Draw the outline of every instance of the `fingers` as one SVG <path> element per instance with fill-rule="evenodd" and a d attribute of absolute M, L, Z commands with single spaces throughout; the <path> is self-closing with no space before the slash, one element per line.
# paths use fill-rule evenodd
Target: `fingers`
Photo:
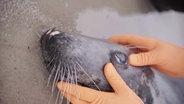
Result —
<path fill-rule="evenodd" d="M 59 82 L 57 85 L 57 86 L 63 94 L 65 92 L 72 95 L 73 96 L 77 97 L 81 100 L 85 100 L 86 101 L 91 102 L 96 99 L 97 96 L 98 98 L 98 91 L 96 90 L 91 89 L 86 87 L 84 87 L 77 85 L 64 82 Z"/>
<path fill-rule="evenodd" d="M 155 39 L 144 37 L 136 35 L 121 35 L 117 36 L 114 36 L 109 39 L 110 41 L 121 44 L 132 44 L 138 46 L 144 46 L 149 49 L 150 49 L 154 48 L 156 41 L 155 43 Z"/>
<path fill-rule="evenodd" d="M 106 64 L 106 65 L 104 69 L 104 71 L 106 78 L 115 92 L 115 93 L 119 94 L 126 93 L 126 89 L 128 89 L 129 88 L 117 72 L 113 65 L 110 63 Z"/>
<path fill-rule="evenodd" d="M 110 38 L 110 41 L 122 44 L 132 44 L 138 46 L 143 46 L 146 47 L 142 49 L 146 50 L 144 49 L 146 48 L 147 51 L 153 49 L 154 49 L 157 44 L 156 40 L 151 38 L 144 37 L 136 35 L 122 35 L 120 36 L 114 36 Z M 159 56 L 152 51 L 149 52 L 146 52 L 137 54 L 133 54 L 129 56 L 129 62 L 131 65 L 138 66 L 149 65 L 153 65 L 157 63 L 156 58 L 156 56 Z"/>
<path fill-rule="evenodd" d="M 148 65 L 152 65 L 156 64 L 158 60 L 157 61 L 158 54 L 157 56 L 156 52 L 150 51 L 152 52 L 148 52 L 136 54 L 131 54 L 129 57 L 129 64 L 133 65 L 134 66 L 141 66 Z"/>
<path fill-rule="evenodd" d="M 89 104 L 89 103 L 78 98 L 67 93 L 63 93 L 65 92 L 62 93 L 65 97 L 66 98 L 73 104 Z"/>

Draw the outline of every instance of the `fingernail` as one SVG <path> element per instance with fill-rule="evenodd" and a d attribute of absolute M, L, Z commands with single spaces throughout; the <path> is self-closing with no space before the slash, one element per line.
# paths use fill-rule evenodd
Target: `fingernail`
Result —
<path fill-rule="evenodd" d="M 108 73 L 112 74 L 114 71 L 113 70 L 115 69 L 113 65 L 111 64 L 113 63 L 107 63 L 105 67 L 105 68 L 107 72 Z"/>
<path fill-rule="evenodd" d="M 60 91 L 66 90 L 67 86 L 67 83 L 65 82 L 59 82 L 58 81 L 57 86 Z"/>
<path fill-rule="evenodd" d="M 108 69 L 113 67 L 112 63 L 107 63 L 106 65 L 106 69 L 107 67 Z"/>
<path fill-rule="evenodd" d="M 131 55 L 129 55 L 128 59 L 129 57 L 128 62 L 128 63 L 132 65 L 133 61 L 135 57 L 134 53 L 133 55 L 132 53 Z"/>
<path fill-rule="evenodd" d="M 59 88 L 58 89 L 62 90 L 61 89 L 62 82 L 59 82 L 55 85 Z"/>

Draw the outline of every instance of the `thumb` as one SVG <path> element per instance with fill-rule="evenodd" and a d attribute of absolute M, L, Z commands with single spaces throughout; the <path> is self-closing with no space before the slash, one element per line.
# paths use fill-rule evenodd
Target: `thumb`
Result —
<path fill-rule="evenodd" d="M 156 57 L 156 55 L 152 52 L 145 52 L 145 53 L 131 54 L 129 57 L 129 64 L 136 66 L 137 66 L 152 65 L 156 63 L 156 59 L 155 61 Z"/>
<path fill-rule="evenodd" d="M 117 72 L 113 65 L 110 63 L 109 63 L 107 64 L 106 65 L 104 69 L 104 71 L 106 78 L 111 86 L 115 92 L 115 93 L 119 94 L 126 93 L 124 92 L 128 90 L 124 90 L 129 88 L 118 73 Z"/>

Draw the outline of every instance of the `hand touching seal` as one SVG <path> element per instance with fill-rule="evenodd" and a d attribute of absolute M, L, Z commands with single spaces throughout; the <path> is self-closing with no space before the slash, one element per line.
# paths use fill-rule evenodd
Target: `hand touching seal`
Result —
<path fill-rule="evenodd" d="M 115 92 L 105 92 L 94 90 L 89 88 L 63 82 L 59 82 L 57 85 L 57 86 L 64 96 L 70 101 L 74 104 L 143 104 L 142 100 L 131 90 L 121 78 L 111 63 L 109 63 L 105 66 L 104 71 L 104 73 L 106 77 L 106 78 L 112 87 L 114 91 Z"/>
<path fill-rule="evenodd" d="M 142 49 L 141 48 L 142 52 L 137 54 L 133 54 L 129 56 L 129 63 L 132 65 L 137 66 L 150 65 L 154 68 L 155 68 L 161 72 L 173 77 L 184 77 L 184 48 L 179 47 L 163 41 L 158 40 L 151 38 L 144 37 L 135 35 L 123 35 L 119 36 L 114 36 L 110 38 L 110 41 L 121 44 L 131 44 L 137 46 L 143 46 L 146 48 Z"/>

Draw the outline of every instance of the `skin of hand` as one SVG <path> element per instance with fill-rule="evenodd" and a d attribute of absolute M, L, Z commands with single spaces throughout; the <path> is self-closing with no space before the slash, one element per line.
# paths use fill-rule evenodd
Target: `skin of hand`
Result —
<path fill-rule="evenodd" d="M 59 82 L 57 85 L 57 86 L 63 95 L 73 104 L 143 104 L 142 100 L 129 88 L 117 72 L 114 67 L 111 63 L 107 63 L 104 69 L 104 73 L 106 77 L 107 80 L 111 86 L 113 88 L 114 92 L 107 92 L 99 91 L 77 85 L 64 82 Z"/>
<path fill-rule="evenodd" d="M 137 35 L 120 35 L 118 36 L 114 36 L 109 39 L 112 42 L 125 45 L 129 44 L 137 46 L 142 46 L 145 48 L 141 49 L 140 48 L 141 52 L 140 53 L 134 54 L 129 55 L 129 64 L 133 65 L 134 66 L 138 66 L 149 65 L 154 68 L 163 73 L 172 77 L 184 77 L 184 48 L 179 47 L 169 43 L 159 40 L 151 38 L 139 36 Z"/>

